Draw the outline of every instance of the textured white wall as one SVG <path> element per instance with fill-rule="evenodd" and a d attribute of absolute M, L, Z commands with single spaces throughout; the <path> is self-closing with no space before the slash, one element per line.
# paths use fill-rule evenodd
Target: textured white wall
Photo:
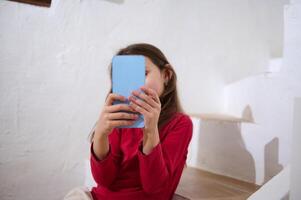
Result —
<path fill-rule="evenodd" d="M 299 4 L 293 2 L 292 5 L 281 7 L 284 11 L 284 17 L 281 21 L 285 20 L 284 49 L 283 58 L 271 58 L 269 65 L 264 68 L 270 73 L 261 73 L 257 75 L 253 75 L 229 84 L 225 84 L 224 93 L 225 113 L 239 117 L 243 117 L 243 112 L 247 110 L 253 118 L 255 123 L 234 123 L 215 121 L 206 121 L 194 120 L 194 126 L 195 130 L 189 153 L 188 160 L 189 165 L 210 171 L 261 185 L 273 177 L 288 164 L 290 163 L 291 143 L 293 124 L 294 98 L 300 96 L 301 90 L 300 45 L 300 31 L 301 29 L 299 17 Z"/>
<path fill-rule="evenodd" d="M 294 105 L 294 123 L 293 127 L 291 164 L 291 187 L 290 200 L 297 200 L 301 198 L 301 193 L 300 189 L 301 177 L 300 169 L 301 165 L 300 153 L 300 148 L 301 136 L 300 138 L 301 128 L 300 124 L 301 118 L 301 69 L 300 65 L 301 49 L 301 0 L 292 0 L 292 6 L 288 7 L 287 24 L 286 28 L 288 36 L 286 39 L 287 47 L 286 45 L 285 51 L 287 58 L 286 62 L 288 67 L 287 69 L 288 73 L 294 76 L 295 82 L 291 83 L 292 87 L 299 87 L 297 96 L 299 98 L 295 98 Z"/>
<path fill-rule="evenodd" d="M 253 156 L 246 148 L 245 143 L 241 134 L 241 124 L 234 122 L 228 122 L 216 120 L 199 120 L 193 117 L 194 132 L 187 159 L 187 165 L 218 174 L 227 176 L 253 183 L 256 183 L 256 177 L 255 164 Z"/>
<path fill-rule="evenodd" d="M 241 126 L 241 134 L 246 150 L 253 156 L 256 173 L 256 184 L 262 184 L 271 178 L 290 163 L 293 126 L 294 99 L 301 95 L 301 91 L 300 44 L 301 32 L 300 19 L 300 4 L 292 1 L 291 5 L 285 6 L 285 11 L 284 20 L 285 24 L 284 35 L 284 49 L 283 60 L 276 60 L 282 68 L 277 72 L 253 76 L 237 82 L 229 84 L 225 87 L 225 112 L 241 117 L 244 110 L 248 105 L 254 119 L 255 124 L 247 124 L 243 123 Z"/>
<path fill-rule="evenodd" d="M 291 190 L 290 196 L 292 200 L 296 200 L 301 198 L 300 183 L 301 185 L 301 174 L 300 170 L 301 164 L 301 159 L 299 154 L 300 150 L 301 134 L 300 136 L 301 130 L 301 123 L 300 125 L 301 117 L 301 99 L 300 97 L 295 99 L 294 121 L 294 130 L 292 138 L 293 138 L 292 145 L 291 174 L 290 179 L 291 177 L 291 183 L 290 181 L 291 186 Z"/>
<path fill-rule="evenodd" d="M 178 73 L 180 94 L 185 109 L 189 112 L 220 112 L 223 107 L 223 84 L 253 74 L 262 72 L 270 54 L 271 48 L 262 33 L 273 28 L 260 25 L 255 17 L 260 5 L 255 2 L 250 6 L 249 1 L 234 0 L 221 2 L 217 0 L 204 1 L 192 0 L 188 1 L 158 0 L 151 1 L 143 0 L 126 1 L 82 0 L 53 0 L 51 8 L 43 8 L 7 1 L 0 1 L 0 112 L 1 125 L 0 130 L 0 175 L 1 179 L 0 188 L 1 199 L 60 199 L 72 187 L 83 184 L 84 176 L 84 160 L 89 156 L 89 145 L 87 141 L 87 135 L 98 116 L 109 87 L 107 66 L 114 52 L 119 48 L 133 42 L 150 42 L 160 47 L 170 60 Z"/>
<path fill-rule="evenodd" d="M 284 72 L 280 72 L 271 76 L 260 75 L 248 78 L 244 80 L 229 85 L 225 87 L 226 101 L 226 112 L 231 113 L 237 116 L 241 116 L 245 108 L 249 107 L 255 123 L 254 124 L 242 123 L 240 127 L 240 133 L 246 149 L 250 152 L 254 160 L 254 165 L 256 169 L 256 183 L 261 184 L 268 180 L 282 169 L 286 165 L 289 163 L 291 135 L 292 131 L 292 121 L 293 103 L 295 88 L 289 87 L 290 78 L 282 74 Z"/>

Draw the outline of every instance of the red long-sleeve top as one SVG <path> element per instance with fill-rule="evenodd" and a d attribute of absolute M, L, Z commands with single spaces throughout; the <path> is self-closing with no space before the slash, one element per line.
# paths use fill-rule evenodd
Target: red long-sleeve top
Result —
<path fill-rule="evenodd" d="M 176 113 L 169 122 L 164 125 L 159 131 L 160 139 L 160 143 L 154 147 L 150 154 L 146 155 L 142 152 L 143 129 L 139 128 L 125 128 L 121 129 L 115 128 L 109 136 L 109 151 L 104 159 L 98 160 L 93 151 L 93 143 L 91 144 L 90 151 L 91 152 L 90 161 L 92 175 L 98 187 L 93 187 L 91 193 L 94 200 L 168 200 L 172 199 L 178 184 L 185 164 L 188 151 L 188 146 L 192 137 L 193 127 L 192 121 L 188 115 L 181 113 Z"/>

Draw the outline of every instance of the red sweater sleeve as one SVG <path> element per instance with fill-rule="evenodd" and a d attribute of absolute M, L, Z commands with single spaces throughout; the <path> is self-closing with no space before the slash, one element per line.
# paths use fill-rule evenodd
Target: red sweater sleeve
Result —
<path fill-rule="evenodd" d="M 188 150 L 188 146 L 192 137 L 193 127 L 192 121 L 189 116 L 184 115 L 174 126 L 167 134 L 165 138 L 153 149 L 151 153 L 147 155 L 143 154 L 142 149 L 142 144 L 139 148 L 138 154 L 140 169 L 140 175 L 143 188 L 145 192 L 150 193 L 155 193 L 157 192 L 169 183 L 170 180 L 173 176 L 176 169 L 182 165 L 184 166 Z"/>
<path fill-rule="evenodd" d="M 101 160 L 98 159 L 95 154 L 93 150 L 93 143 L 91 144 L 90 151 L 90 160 L 91 172 L 94 179 L 97 184 L 102 186 L 104 187 L 108 187 L 112 184 L 116 177 L 117 173 L 119 169 L 121 157 L 120 152 L 119 146 L 120 140 L 120 135 L 117 128 L 115 128 L 109 136 L 109 151 L 105 158 Z"/>

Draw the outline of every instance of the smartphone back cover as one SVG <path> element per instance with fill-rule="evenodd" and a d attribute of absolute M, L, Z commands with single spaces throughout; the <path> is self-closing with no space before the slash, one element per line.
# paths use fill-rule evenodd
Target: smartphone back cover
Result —
<path fill-rule="evenodd" d="M 138 55 L 119 55 L 113 57 L 112 64 L 112 92 L 126 97 L 126 99 L 130 97 L 133 90 L 140 90 L 139 88 L 145 84 L 145 60 L 144 56 Z M 120 126 L 116 128 L 144 128 L 144 118 L 142 114 L 139 114 L 139 117 L 133 125 L 127 126 Z M 126 102 L 117 100 L 112 103 L 117 104 L 124 103 L 129 104 L 128 99 Z M 123 111 L 126 112 L 128 111 Z"/>

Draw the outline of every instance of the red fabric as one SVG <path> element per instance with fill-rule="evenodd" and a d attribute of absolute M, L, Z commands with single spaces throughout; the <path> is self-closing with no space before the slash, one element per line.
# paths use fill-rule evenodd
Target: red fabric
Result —
<path fill-rule="evenodd" d="M 170 200 L 173 196 L 180 179 L 186 160 L 188 150 L 188 146 L 192 137 L 193 125 L 189 116 L 181 113 L 176 113 L 171 120 L 167 123 L 159 130 L 160 138 L 160 143 L 147 155 L 143 154 L 142 149 L 143 130 L 139 128 L 127 128 L 121 129 L 115 128 L 109 136 L 110 147 L 109 152 L 103 160 L 98 160 L 93 151 L 93 142 L 89 151 L 91 152 L 90 161 L 91 169 L 93 177 L 97 184 L 97 187 L 93 187 L 91 192 L 94 200 Z"/>

